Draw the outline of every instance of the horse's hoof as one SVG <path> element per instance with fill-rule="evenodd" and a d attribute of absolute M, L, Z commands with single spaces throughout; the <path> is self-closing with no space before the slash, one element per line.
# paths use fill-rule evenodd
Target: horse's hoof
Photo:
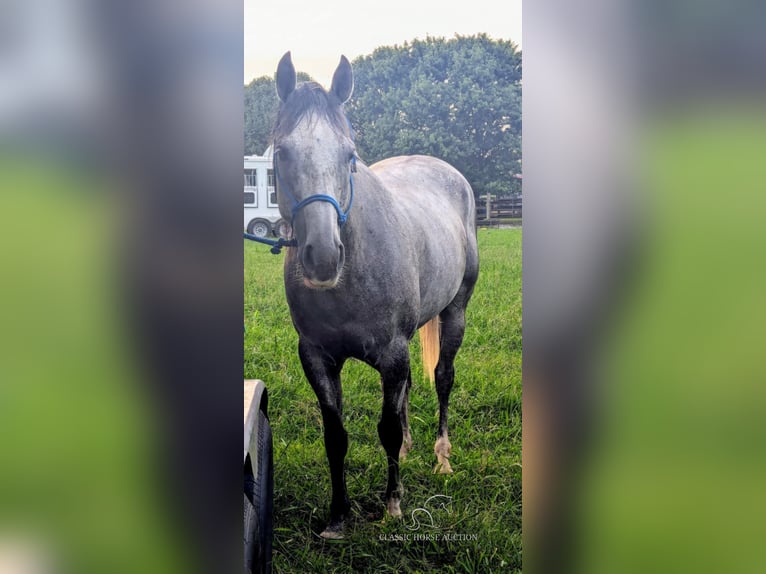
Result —
<path fill-rule="evenodd" d="M 403 431 L 403 437 L 402 444 L 400 448 L 399 459 L 404 460 L 409 451 L 412 449 L 413 441 L 409 429 Z"/>
<path fill-rule="evenodd" d="M 333 524 L 327 526 L 324 531 L 320 532 L 320 537 L 324 539 L 338 540 L 344 538 L 343 531 L 343 523 Z"/>
<path fill-rule="evenodd" d="M 342 532 L 327 529 L 320 533 L 320 537 L 324 539 L 330 539 L 334 540 L 343 539 L 344 537 Z"/>
<path fill-rule="evenodd" d="M 400 500 L 396 499 L 390 499 L 387 504 L 387 511 L 390 516 L 396 518 L 402 518 L 402 513 L 400 507 Z"/>
<path fill-rule="evenodd" d="M 434 452 L 437 458 L 437 464 L 434 469 L 434 473 L 447 474 L 453 473 L 449 460 L 451 452 L 451 445 L 446 435 L 444 437 L 440 437 L 436 442 L 434 448 Z"/>

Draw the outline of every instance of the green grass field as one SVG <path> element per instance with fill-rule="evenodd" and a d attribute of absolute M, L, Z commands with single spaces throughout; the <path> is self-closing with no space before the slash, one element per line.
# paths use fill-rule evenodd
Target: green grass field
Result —
<path fill-rule="evenodd" d="M 375 430 L 382 406 L 378 373 L 358 361 L 348 361 L 343 371 L 344 421 L 350 444 L 346 461 L 348 489 L 352 507 L 344 541 L 325 541 L 318 536 L 328 517 L 330 493 L 329 471 L 324 449 L 321 418 L 315 397 L 302 372 L 297 355 L 297 337 L 290 320 L 282 282 L 282 256 L 273 256 L 262 244 L 245 244 L 245 377 L 265 380 L 269 393 L 269 412 L 274 436 L 275 506 L 274 571 L 279 572 L 521 572 L 521 229 L 483 229 L 479 231 L 481 273 L 468 311 L 465 340 L 456 361 L 456 380 L 450 400 L 450 432 L 454 475 L 433 475 L 437 404 L 434 387 L 423 377 L 417 338 L 411 345 L 413 380 L 409 408 L 414 447 L 400 468 L 405 492 L 402 504 L 404 520 L 384 519 L 385 456 Z"/>
<path fill-rule="evenodd" d="M 601 434 L 588 464 L 579 530 L 584 542 L 582 571 L 590 574 L 692 572 L 699 574 L 726 572 L 766 572 L 763 518 L 766 513 L 766 460 L 763 455 L 766 438 L 766 395 L 764 383 L 764 342 L 766 275 L 764 260 L 766 199 L 763 190 L 766 179 L 766 116 L 759 100 L 756 108 L 740 103 L 729 109 L 692 107 L 647 127 L 647 190 L 642 198 L 651 208 L 639 278 L 634 284 L 609 341 Z"/>
<path fill-rule="evenodd" d="M 17 550 L 23 555 L 31 553 L 45 565 L 49 558 L 55 570 L 88 574 L 108 572 L 189 572 L 179 525 L 159 485 L 153 450 L 159 431 L 156 405 L 148 403 L 139 365 L 125 331 L 122 312 L 125 304 L 113 278 L 115 247 L 113 195 L 105 192 L 105 182 L 48 157 L 0 156 L 0 227 L 6 234 L 0 245 L 0 315 L 3 327 L 0 331 L 0 434 L 3 438 L 0 472 L 0 564 Z M 34 566 L 0 566 L 0 570 L 17 572 Z"/>

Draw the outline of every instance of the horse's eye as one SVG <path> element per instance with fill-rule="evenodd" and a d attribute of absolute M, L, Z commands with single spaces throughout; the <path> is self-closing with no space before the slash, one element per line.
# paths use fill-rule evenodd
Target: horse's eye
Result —
<path fill-rule="evenodd" d="M 289 158 L 289 153 L 287 149 L 285 148 L 279 147 L 274 151 L 274 155 L 281 161 L 287 161 Z"/>

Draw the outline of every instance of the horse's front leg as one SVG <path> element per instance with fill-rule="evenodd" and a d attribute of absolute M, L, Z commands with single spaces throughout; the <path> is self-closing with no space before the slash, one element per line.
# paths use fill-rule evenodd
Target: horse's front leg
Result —
<path fill-rule="evenodd" d="M 350 509 L 350 503 L 347 495 L 344 462 L 348 446 L 347 434 L 342 424 L 342 398 L 340 374 L 344 359 L 333 359 L 301 339 L 299 343 L 299 354 L 305 374 L 318 399 L 323 419 L 325 448 L 330 468 L 332 488 L 332 498 L 330 508 L 330 519 L 328 525 L 320 535 L 324 538 L 342 538 L 343 523 L 346 515 Z"/>
<path fill-rule="evenodd" d="M 386 490 L 386 501 L 388 513 L 392 516 L 401 517 L 400 502 L 403 491 L 399 478 L 399 456 L 403 440 L 402 417 L 410 367 L 408 341 L 403 337 L 394 341 L 381 356 L 377 366 L 380 372 L 383 385 L 383 404 L 381 417 L 378 427 L 378 433 L 382 444 L 385 450 L 388 466 L 388 478 Z"/>

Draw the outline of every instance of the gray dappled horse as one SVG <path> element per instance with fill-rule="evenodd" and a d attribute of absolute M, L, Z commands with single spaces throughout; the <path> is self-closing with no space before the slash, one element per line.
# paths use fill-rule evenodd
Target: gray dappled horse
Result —
<path fill-rule="evenodd" d="M 348 358 L 360 359 L 380 372 L 384 400 L 377 430 L 388 461 L 387 510 L 391 516 L 401 516 L 399 460 L 412 445 L 408 417 L 408 399 L 411 377 L 408 343 L 420 328 L 424 349 L 424 369 L 435 382 L 439 401 L 439 425 L 434 449 L 437 459 L 436 471 L 451 472 L 447 417 L 448 397 L 454 381 L 454 359 L 463 339 L 466 307 L 478 275 L 474 196 L 469 183 L 457 170 L 439 159 L 423 156 L 404 156 L 387 159 L 368 167 L 357 161 L 351 128 L 341 106 L 352 94 L 353 78 L 350 62 L 342 56 L 328 92 L 312 81 L 296 85 L 296 73 L 288 51 L 278 63 L 276 82 L 280 105 L 273 134 L 274 163 L 280 212 L 292 224 L 293 246 L 286 252 L 284 272 L 286 295 L 295 329 L 299 335 L 299 355 L 306 376 L 318 398 L 324 424 L 324 440 L 330 468 L 332 491 L 330 519 L 322 537 L 341 538 L 344 519 L 350 508 L 346 489 L 344 463 L 348 442 L 342 419 L 341 369 Z"/>

